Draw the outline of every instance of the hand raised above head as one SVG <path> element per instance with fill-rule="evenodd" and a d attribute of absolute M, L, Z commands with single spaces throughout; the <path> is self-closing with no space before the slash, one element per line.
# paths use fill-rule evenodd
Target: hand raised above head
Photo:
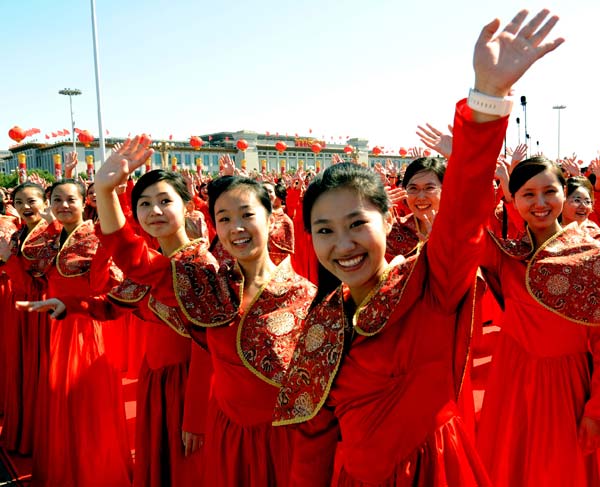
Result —
<path fill-rule="evenodd" d="M 120 185 L 126 182 L 129 175 L 144 164 L 147 159 L 154 153 L 153 149 L 149 149 L 150 141 L 147 137 L 136 136 L 134 139 L 126 139 L 124 143 L 116 145 L 111 154 L 102 165 L 97 172 L 95 178 L 95 184 L 96 192 L 103 191 L 112 191 Z"/>
<path fill-rule="evenodd" d="M 522 25 L 528 14 L 527 10 L 520 11 L 502 31 L 497 33 L 500 23 L 499 19 L 495 19 L 484 27 L 476 43 L 474 51 L 473 64 L 475 72 L 475 90 L 496 97 L 508 96 L 513 86 L 532 65 L 539 59 L 556 48 L 564 42 L 564 38 L 557 38 L 552 41 L 545 42 L 546 38 L 553 28 L 558 20 L 557 16 L 548 17 L 550 11 L 543 9 L 526 24 Z"/>

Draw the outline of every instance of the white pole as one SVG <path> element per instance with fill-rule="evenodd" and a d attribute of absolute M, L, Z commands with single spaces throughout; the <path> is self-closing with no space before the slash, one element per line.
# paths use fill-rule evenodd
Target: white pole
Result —
<path fill-rule="evenodd" d="M 91 0 L 91 13 L 92 21 L 93 41 L 94 55 L 95 75 L 96 85 L 97 105 L 98 121 L 100 154 L 102 164 L 106 158 L 104 134 L 102 119 L 101 97 L 100 78 L 99 56 L 98 49 L 98 44 L 96 23 L 95 4 L 95 0 Z"/>

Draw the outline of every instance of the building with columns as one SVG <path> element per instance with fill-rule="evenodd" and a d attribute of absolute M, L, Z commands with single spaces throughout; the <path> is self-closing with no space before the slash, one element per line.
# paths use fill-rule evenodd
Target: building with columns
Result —
<path fill-rule="evenodd" d="M 151 169 L 161 168 L 170 169 L 174 167 L 195 170 L 200 166 L 204 173 L 214 175 L 219 173 L 219 158 L 228 153 L 234 160 L 238 168 L 244 168 L 249 172 L 255 171 L 280 172 L 294 172 L 298 169 L 311 170 L 321 170 L 331 165 L 332 157 L 336 155 L 347 161 L 353 161 L 372 167 L 378 162 L 384 164 L 387 159 L 392 160 L 398 168 L 410 162 L 410 158 L 382 154 L 376 155 L 369 151 L 367 139 L 351 138 L 343 144 L 328 143 L 311 136 L 285 136 L 259 133 L 244 130 L 235 132 L 219 132 L 200 136 L 203 142 L 202 148 L 196 149 L 191 147 L 189 141 L 158 140 L 153 142 L 152 146 L 155 150 L 151 163 Z M 54 162 L 58 154 L 62 160 L 72 149 L 72 142 L 68 139 L 53 143 L 26 142 L 12 147 L 0 162 L 0 173 L 9 174 L 18 168 L 18 154 L 25 154 L 27 169 L 44 169 L 54 175 L 55 171 Z M 87 160 L 93 163 L 95 169 L 101 164 L 99 142 L 96 138 L 89 146 L 76 142 L 79 164 L 75 173 L 87 173 Z M 105 141 L 107 149 L 119 142 L 123 142 L 124 138 L 107 138 Z M 245 151 L 238 150 L 237 144 L 240 139 L 246 140 L 248 146 Z M 316 141 L 320 144 L 321 150 L 316 154 L 311 147 Z M 283 142 L 287 147 L 282 151 L 278 151 L 276 147 L 277 142 Z M 350 145 L 353 151 L 348 153 L 343 150 Z"/>

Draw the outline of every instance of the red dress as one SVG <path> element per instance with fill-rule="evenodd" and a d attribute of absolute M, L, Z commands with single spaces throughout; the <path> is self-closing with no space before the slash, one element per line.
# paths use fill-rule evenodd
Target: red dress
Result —
<path fill-rule="evenodd" d="M 33 459 L 33 485 L 52 487 L 119 487 L 131 486 L 131 459 L 128 442 L 120 374 L 109 363 L 105 353 L 101 323 L 88 317 L 69 315 L 64 320 L 51 322 L 48 374 L 44 389 L 40 391 L 45 409 L 38 411 L 40 418 L 36 427 L 40 427 Z M 101 288 L 113 282 L 109 277 L 109 259 L 98 252 L 98 242 L 90 220 L 75 229 L 61 245 L 61 224 L 55 223 L 42 232 L 32 232 L 23 246 L 23 256 L 35 261 L 39 269 L 43 270 L 48 281 L 48 295 L 94 295 Z"/>
<path fill-rule="evenodd" d="M 6 382 L 6 375 L 7 355 L 8 349 L 6 341 L 10 334 L 9 328 L 12 327 L 15 320 L 15 316 L 13 302 L 12 289 L 8 274 L 0 268 L 0 309 L 5 310 L 5 315 L 0 323 L 0 338 L 2 342 L 0 346 L 0 414 L 4 413 L 4 406 Z M 9 245 L 11 237 L 17 230 L 12 218 L 7 218 L 0 215 L 0 240 Z M 5 264 L 0 261 L 0 265 Z"/>
<path fill-rule="evenodd" d="M 246 311 L 239 311 L 243 281 L 238 267 L 218 266 L 211 253 L 197 254 L 173 263 L 163 256 L 147 249 L 145 244 L 127 225 L 122 229 L 101 239 L 109 249 L 119 249 L 118 262 L 127 274 L 139 282 L 154 283 L 153 290 L 165 304 L 177 304 L 190 322 L 195 324 L 187 329 L 194 339 L 209 349 L 213 367 L 213 377 L 208 405 L 205 442 L 205 461 L 209 467 L 205 469 L 204 486 L 278 486 L 287 484 L 291 454 L 290 433 L 287 429 L 273 429 L 271 425 L 272 413 L 280 382 L 291 357 L 306 311 L 314 295 L 314 287 L 307 281 L 294 273 L 287 259 L 282 262 Z"/>
<path fill-rule="evenodd" d="M 60 298 L 65 304 L 69 313 L 86 314 L 101 321 L 115 318 L 132 311 L 141 319 L 146 329 L 147 345 L 138 376 L 136 407 L 136 434 L 135 445 L 134 486 L 145 487 L 161 487 L 195 485 L 202 476 L 204 462 L 202 450 L 185 458 L 182 442 L 182 429 L 200 435 L 204 434 L 208 390 L 212 372 L 208 354 L 195 344 L 192 352 L 192 343 L 188 335 L 182 334 L 179 324 L 180 317 L 176 309 L 171 309 L 154 299 L 148 286 L 142 286 L 130 280 L 126 280 L 106 295 L 89 298 Z M 184 410 L 189 417 L 184 422 Z"/>
<path fill-rule="evenodd" d="M 377 286 L 352 314 L 348 312 L 347 292 L 340 288 L 315 308 L 309 316 L 280 393 L 275 412 L 275 425 L 298 424 L 292 471 L 292 486 L 329 486 L 331 481 L 333 450 L 339 432 L 341 436 L 341 469 L 338 486 L 485 486 L 490 484 L 457 410 L 456 402 L 466 370 L 470 332 L 460 315 L 470 315 L 474 301 L 473 285 L 479 260 L 478 243 L 482 235 L 482 223 L 491 211 L 493 201 L 473 206 L 473 190 L 491 184 L 496 158 L 501 146 L 507 119 L 479 125 L 468 121 L 468 108 L 462 102 L 458 107 L 454 125 L 454 149 L 445 177 L 441 205 L 429 240 L 418 255 L 407 260 L 399 258 L 390 265 Z"/>
<path fill-rule="evenodd" d="M 590 236 L 582 232 L 573 223 L 545 243 L 533 254 L 530 239 L 504 241 L 487 236 L 483 266 L 504 305 L 505 317 L 494 353 L 479 426 L 478 443 L 481 456 L 496 487 L 530 485 L 588 487 L 600 485 L 596 455 L 584 455 L 577 441 L 578 425 L 584 415 L 600 421 L 600 327 L 600 310 L 597 304 L 597 281 L 600 274 L 600 245 Z"/>
<path fill-rule="evenodd" d="M 46 281 L 34 263 L 23 257 L 21 249 L 27 235 L 27 227 L 23 227 L 11 237 L 12 256 L 2 268 L 10 278 L 12 289 L 12 301 L 5 309 L 13 318 L 6 321 L 5 335 L 6 357 L 6 394 L 4 406 L 4 421 L 2 433 L 3 445 L 10 451 L 15 451 L 21 454 L 30 455 L 37 441 L 35 432 L 36 410 L 44 407 L 38 392 L 47 376 L 47 370 L 50 326 L 48 316 L 43 313 L 32 313 L 14 310 L 14 300 L 38 300 L 45 299 Z M 46 222 L 42 220 L 34 230 L 40 230 L 46 227 Z"/>
<path fill-rule="evenodd" d="M 288 255 L 293 256 L 295 249 L 295 243 L 293 223 L 290 217 L 282 209 L 272 211 L 272 226 L 269 235 L 268 248 L 271 259 L 277 265 L 285 259 Z"/>

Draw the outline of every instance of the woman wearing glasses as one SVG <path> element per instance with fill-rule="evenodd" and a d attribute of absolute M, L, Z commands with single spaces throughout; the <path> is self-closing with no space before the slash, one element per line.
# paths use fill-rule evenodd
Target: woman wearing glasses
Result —
<path fill-rule="evenodd" d="M 563 208 L 561 220 L 563 227 L 573 222 L 577 222 L 579 226 L 590 232 L 595 237 L 600 235 L 600 228 L 588 218 L 593 211 L 594 203 L 594 191 L 591 183 L 585 176 L 576 176 L 568 179 L 566 183 L 566 199 Z"/>
<path fill-rule="evenodd" d="M 422 157 L 411 162 L 407 168 L 402 181 L 402 186 L 406 192 L 406 201 L 411 213 L 404 217 L 396 216 L 392 229 L 387 238 L 386 255 L 388 261 L 399 254 L 407 257 L 415 252 L 420 242 L 427 240 L 436 214 L 439 209 L 443 179 L 446 169 L 446 164 L 440 158 Z"/>

